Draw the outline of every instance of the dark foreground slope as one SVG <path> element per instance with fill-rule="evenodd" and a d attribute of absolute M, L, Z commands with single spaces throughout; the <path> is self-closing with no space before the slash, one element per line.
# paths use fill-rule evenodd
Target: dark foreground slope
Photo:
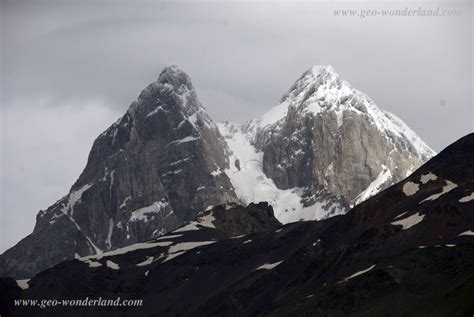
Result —
<path fill-rule="evenodd" d="M 39 299 L 101 298 L 143 299 L 143 307 L 96 307 L 12 308 L 17 316 L 42 315 L 92 315 L 108 312 L 116 315 L 157 316 L 254 316 L 258 315 L 297 316 L 472 316 L 474 309 L 474 133 L 456 142 L 424 165 L 409 177 L 351 210 L 348 214 L 317 222 L 303 222 L 277 227 L 268 219 L 272 212 L 263 205 L 259 208 L 249 206 L 256 212 L 247 217 L 224 221 L 215 212 L 202 215 L 198 220 L 151 243 L 138 245 L 114 254 L 68 261 L 36 275 L 29 283 L 29 288 L 21 290 L 12 279 L 1 279 L 0 292 L 4 306 L 12 301 L 8 298 Z M 229 228 L 248 228 L 225 233 L 222 223 Z M 230 212 L 220 208 L 222 216 Z M 255 208 L 266 210 L 258 213 Z M 263 222 L 271 225 L 257 225 Z"/>

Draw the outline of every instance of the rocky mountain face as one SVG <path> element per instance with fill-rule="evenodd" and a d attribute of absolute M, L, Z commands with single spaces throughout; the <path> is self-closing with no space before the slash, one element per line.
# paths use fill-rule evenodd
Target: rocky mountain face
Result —
<path fill-rule="evenodd" d="M 474 311 L 474 212 L 474 133 L 452 144 L 405 179 L 355 207 L 346 214 L 319 221 L 298 222 L 280 226 L 273 216 L 272 209 L 266 204 L 252 205 L 246 208 L 234 205 L 220 207 L 201 215 L 193 222 L 151 242 L 138 244 L 97 256 L 91 256 L 65 262 L 38 274 L 29 281 L 16 281 L 10 278 L 0 279 L 0 296 L 4 315 L 15 309 L 16 316 L 62 316 L 71 314 L 95 316 L 105 312 L 129 316 L 151 315 L 164 316 L 459 316 L 471 316 Z M 42 309 L 30 306 L 12 307 L 13 298 L 35 300 L 47 298 L 63 299 L 88 297 L 108 299 L 143 299 L 141 307 L 70 307 L 59 305 Z"/>
<path fill-rule="evenodd" d="M 94 254 L 139 242 L 146 241 L 170 231 L 195 217 L 196 213 L 209 207 L 238 201 L 227 175 L 221 172 L 227 167 L 225 142 L 199 101 L 190 79 L 185 73 L 175 67 L 164 68 L 157 81 L 145 88 L 122 117 L 96 139 L 91 149 L 86 167 L 68 194 L 46 210 L 39 212 L 34 232 L 0 256 L 0 276 L 27 277 L 56 263 L 79 256 Z"/>
<path fill-rule="evenodd" d="M 365 200 L 379 191 L 401 180 L 435 154 L 419 137 L 394 115 L 378 108 L 370 98 L 354 88 L 337 74 L 331 66 L 315 66 L 304 73 L 282 98 L 281 103 L 260 118 L 238 126 L 227 123 L 218 125 L 233 153 L 228 174 L 240 199 L 244 202 L 264 200 L 274 204 L 277 218 L 284 223 L 301 220 L 323 219 L 347 211 L 349 207 Z M 249 183 L 255 184 L 251 189 L 246 189 Z"/>
<path fill-rule="evenodd" d="M 101 253 L 156 238 L 195 218 L 197 213 L 219 205 L 235 203 L 246 205 L 253 202 L 267 201 L 274 207 L 276 218 L 283 223 L 301 220 L 323 219 L 346 212 L 349 208 L 399 180 L 434 154 L 406 125 L 393 115 L 378 109 L 368 97 L 353 88 L 329 67 L 314 67 L 303 74 L 283 97 L 281 103 L 262 117 L 239 126 L 226 123 L 215 124 L 199 101 L 189 77 L 173 65 L 164 69 L 157 80 L 145 88 L 123 116 L 96 139 L 91 149 L 86 167 L 67 195 L 45 210 L 39 212 L 34 232 L 0 256 L 0 276 L 27 278 L 57 263 L 74 258 Z"/>

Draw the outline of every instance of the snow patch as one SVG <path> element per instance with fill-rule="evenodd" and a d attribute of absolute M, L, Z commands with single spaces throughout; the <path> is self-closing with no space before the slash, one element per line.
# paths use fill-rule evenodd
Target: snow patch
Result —
<path fill-rule="evenodd" d="M 373 265 L 369 267 L 368 268 L 357 272 L 348 277 L 347 277 L 342 281 L 340 282 L 346 282 L 351 279 L 366 273 L 372 270 L 377 265 Z"/>
<path fill-rule="evenodd" d="M 84 192 L 88 190 L 93 185 L 91 184 L 86 184 L 80 188 L 71 192 L 70 192 L 67 203 L 63 205 L 62 212 L 67 215 L 72 216 L 73 214 L 73 209 L 76 204 L 81 201 L 82 196 Z"/>
<path fill-rule="evenodd" d="M 464 203 L 474 200 L 474 192 L 471 193 L 471 194 L 460 199 L 459 198 L 459 202 Z"/>
<path fill-rule="evenodd" d="M 194 221 L 186 225 L 171 232 L 172 233 L 184 232 L 189 231 L 199 230 L 199 228 L 197 226 L 198 223 Z"/>
<path fill-rule="evenodd" d="M 289 103 L 290 102 L 283 102 L 280 104 L 272 108 L 268 111 L 260 118 L 259 123 L 260 126 L 263 127 L 270 125 L 271 125 L 286 117 L 288 111 Z"/>
<path fill-rule="evenodd" d="M 91 256 L 81 257 L 76 253 L 74 258 L 84 263 L 89 264 L 87 265 L 91 268 L 103 266 L 102 265 L 100 262 L 96 261 L 93 260 L 96 259 L 100 259 L 100 257 L 97 257 L 97 258 L 93 255 Z"/>
<path fill-rule="evenodd" d="M 356 197 L 356 202 L 354 203 L 358 204 L 364 201 L 378 193 L 382 188 L 382 186 L 388 182 L 392 177 L 391 171 L 384 165 L 382 165 L 382 170 L 374 181 L 371 182 L 367 188 Z"/>
<path fill-rule="evenodd" d="M 188 251 L 200 246 L 208 245 L 217 242 L 215 241 L 200 241 L 198 242 L 185 242 L 179 243 L 170 247 L 168 251 L 168 255 L 164 261 L 163 262 L 163 263 L 168 261 L 178 256 L 183 254 Z"/>
<path fill-rule="evenodd" d="M 65 214 L 61 214 L 63 213 L 59 214 L 53 214 L 53 215 L 48 222 L 49 222 L 50 226 L 51 225 L 57 222 L 59 218 L 65 216 Z"/>
<path fill-rule="evenodd" d="M 394 218 L 395 219 L 393 220 L 398 219 L 404 216 L 407 212 L 404 212 L 400 214 Z"/>
<path fill-rule="evenodd" d="M 169 166 L 173 166 L 181 164 L 191 159 L 189 158 L 183 158 L 185 159 L 178 160 L 170 163 Z"/>
<path fill-rule="evenodd" d="M 199 139 L 199 138 L 192 136 L 188 136 L 183 138 L 182 139 L 173 141 L 168 144 L 168 145 L 175 144 L 179 144 L 195 141 Z"/>
<path fill-rule="evenodd" d="M 19 287 L 24 290 L 29 288 L 29 284 L 27 283 L 31 280 L 29 279 L 19 279 L 21 280 L 16 280 L 16 282 L 18 286 Z"/>
<path fill-rule="evenodd" d="M 432 195 L 420 202 L 420 204 L 426 201 L 432 201 L 437 199 L 443 195 L 458 187 L 458 185 L 448 180 L 446 180 L 446 185 L 442 188 L 442 192 L 437 194 L 434 194 Z"/>
<path fill-rule="evenodd" d="M 110 250 L 111 247 L 111 239 L 114 227 L 115 224 L 113 219 L 109 219 L 109 225 L 107 237 L 106 242 L 106 244 Z"/>
<path fill-rule="evenodd" d="M 211 213 L 205 216 L 198 219 L 197 222 L 202 226 L 210 228 L 216 228 L 212 221 L 214 221 L 216 220 L 212 212 Z"/>
<path fill-rule="evenodd" d="M 157 239 L 157 241 L 160 240 L 167 240 L 176 238 L 181 237 L 184 235 L 182 234 L 178 234 L 176 235 L 166 235 L 161 237 Z"/>
<path fill-rule="evenodd" d="M 154 258 L 153 256 L 148 256 L 144 261 L 137 264 L 135 265 L 138 266 L 144 266 L 149 265 L 153 262 Z"/>
<path fill-rule="evenodd" d="M 433 181 L 437 180 L 437 176 L 434 174 L 430 172 L 430 173 L 422 175 L 420 179 L 420 181 L 424 184 L 428 183 L 429 181 Z"/>
<path fill-rule="evenodd" d="M 182 172 L 182 169 L 177 169 L 175 170 L 169 171 L 163 174 L 162 173 L 162 177 L 164 177 L 168 175 L 174 174 L 178 174 Z"/>
<path fill-rule="evenodd" d="M 125 254 L 132 251 L 152 248 L 157 247 L 165 247 L 170 245 L 174 242 L 168 241 L 159 241 L 161 242 L 157 242 L 139 243 L 130 245 L 122 248 L 116 249 L 112 251 L 106 252 L 100 254 L 87 256 L 78 259 L 84 262 L 85 262 L 92 259 L 100 260 L 104 257 L 108 257 L 113 256 Z"/>
<path fill-rule="evenodd" d="M 163 108 L 160 106 L 156 108 L 153 111 L 149 112 L 146 116 L 146 118 L 148 118 L 154 115 L 160 111 L 160 110 L 165 112 L 164 108 Z"/>
<path fill-rule="evenodd" d="M 120 269 L 120 268 L 118 264 L 110 260 L 107 260 L 106 262 L 106 266 L 114 270 L 116 270 Z"/>
<path fill-rule="evenodd" d="M 407 181 L 403 186 L 403 191 L 404 193 L 407 197 L 410 196 L 414 195 L 419 189 L 419 184 L 413 183 L 415 182 Z"/>
<path fill-rule="evenodd" d="M 97 247 L 90 238 L 90 237 L 83 233 L 86 239 L 92 248 L 93 248 L 97 255 L 102 253 L 102 250 Z M 67 216 L 68 216 L 68 218 L 75 226 L 78 230 L 78 231 L 82 232 L 81 228 L 80 227 L 77 222 L 76 222 L 72 216 L 67 215 L 67 213 L 64 214 Z M 63 211 L 64 213 L 64 210 Z"/>
<path fill-rule="evenodd" d="M 274 268 L 283 262 L 284 261 L 280 261 L 278 262 L 270 263 L 266 263 L 262 265 L 255 269 L 257 270 L 254 271 L 261 269 L 270 270 Z"/>
<path fill-rule="evenodd" d="M 103 265 L 100 262 L 96 261 L 88 260 L 90 261 L 86 261 L 87 264 L 88 262 L 89 267 L 99 267 Z"/>
<path fill-rule="evenodd" d="M 215 177 L 223 173 L 219 168 L 216 170 L 211 172 L 211 175 Z"/>
<path fill-rule="evenodd" d="M 73 217 L 73 211 L 74 207 L 77 203 L 81 201 L 82 195 L 85 191 L 92 187 L 92 184 L 86 184 L 79 189 L 71 192 L 68 197 L 67 203 L 63 203 L 61 211 L 64 215 L 66 215 L 79 231 L 81 231 L 84 235 L 92 248 L 95 250 L 96 254 L 102 253 L 102 250 L 97 247 L 87 235 L 83 232 L 78 224 Z"/>
<path fill-rule="evenodd" d="M 150 205 L 136 210 L 132 212 L 132 216 L 130 217 L 130 221 L 147 221 L 148 219 L 147 215 L 158 214 L 158 213 L 169 205 L 168 202 L 164 201 L 160 201 L 158 202 L 154 202 L 154 203 Z"/>
<path fill-rule="evenodd" d="M 130 196 L 127 196 L 122 202 L 120 206 L 119 205 L 119 209 L 121 209 L 125 207 L 128 200 L 129 200 L 133 197 Z"/>
<path fill-rule="evenodd" d="M 410 216 L 406 218 L 390 223 L 393 225 L 402 225 L 402 229 L 405 230 L 406 230 L 412 227 L 420 222 L 424 219 L 425 215 L 421 214 L 418 211 L 417 213 Z"/>

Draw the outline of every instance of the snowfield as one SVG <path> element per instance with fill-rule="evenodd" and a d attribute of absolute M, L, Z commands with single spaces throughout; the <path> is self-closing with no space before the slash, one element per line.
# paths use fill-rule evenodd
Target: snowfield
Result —
<path fill-rule="evenodd" d="M 308 207 L 304 207 L 301 201 L 303 190 L 302 188 L 280 189 L 275 185 L 274 181 L 266 176 L 263 171 L 263 152 L 258 152 L 252 144 L 248 134 L 243 133 L 240 128 L 227 123 L 218 123 L 219 132 L 225 137 L 230 150 L 233 152 L 230 158 L 230 167 L 224 171 L 229 178 L 234 188 L 238 198 L 246 205 L 253 202 L 267 201 L 274 209 L 276 218 L 283 223 L 288 223 L 303 220 L 310 220 L 321 219 L 325 217 L 327 212 L 323 207 L 324 203 L 317 203 Z M 343 213 L 343 209 L 338 211 L 334 215 Z M 235 165 L 238 160 L 240 169 Z"/>
<path fill-rule="evenodd" d="M 412 215 L 408 217 L 391 223 L 393 225 L 402 225 L 402 229 L 405 230 L 406 230 L 421 222 L 424 219 L 425 215 L 419 213 L 419 212 L 417 213 Z"/>

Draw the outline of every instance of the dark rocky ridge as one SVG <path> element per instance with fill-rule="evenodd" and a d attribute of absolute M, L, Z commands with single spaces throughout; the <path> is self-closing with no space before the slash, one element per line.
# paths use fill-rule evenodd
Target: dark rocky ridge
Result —
<path fill-rule="evenodd" d="M 61 282 L 62 278 L 55 268 L 69 270 L 71 264 L 76 270 L 70 271 L 71 277 L 78 279 L 77 288 L 73 286 L 67 290 L 54 286 L 49 295 L 59 298 L 74 297 L 78 295 L 77 291 L 82 287 L 83 283 L 91 283 L 87 292 L 93 292 L 94 287 L 99 285 L 94 281 L 83 275 L 82 269 L 91 262 L 96 263 L 105 261 L 114 256 L 127 258 L 134 253 L 134 260 L 141 262 L 150 257 L 146 254 L 160 252 L 165 256 L 154 258 L 156 263 L 160 262 L 165 263 L 167 257 L 180 256 L 180 245 L 183 250 L 187 250 L 218 241 L 233 238 L 258 232 L 268 232 L 273 231 L 282 225 L 274 217 L 272 207 L 263 202 L 245 207 L 234 204 L 218 206 L 209 211 L 201 212 L 195 220 L 169 234 L 148 242 L 131 246 L 95 256 L 87 257 L 77 260 L 68 261 L 57 265 L 53 268 L 45 271 L 42 276 L 47 279 L 53 279 L 57 282 Z M 12 300 L 23 298 L 24 294 L 12 278 L 0 278 L 0 316 L 7 316 L 13 315 L 17 316 L 33 314 L 39 316 L 52 313 L 49 309 L 44 310 L 38 309 L 22 311 L 12 306 Z M 66 314 L 71 317 L 76 314 L 72 310 Z M 106 274 L 109 269 L 105 264 L 102 268 Z M 136 267 L 146 269 L 139 275 L 143 275 L 147 268 L 146 266 Z M 77 315 L 83 315 L 79 310 Z M 117 289 L 118 293 L 122 292 Z"/>
<path fill-rule="evenodd" d="M 161 238 L 156 241 L 171 241 L 171 245 L 137 250 L 117 255 L 108 255 L 93 259 L 101 265 L 93 268 L 85 259 L 65 262 L 39 274 L 30 281 L 28 289 L 20 290 L 11 279 L 0 280 L 0 293 L 3 299 L 19 295 L 25 299 L 48 298 L 81 298 L 87 296 L 110 298 L 142 298 L 145 306 L 139 308 L 105 308 L 109 312 L 130 316 L 148 315 L 171 316 L 268 316 L 401 316 L 405 315 L 428 316 L 470 316 L 474 311 L 472 296 L 474 292 L 474 170 L 474 134 L 470 134 L 447 148 L 404 180 L 355 207 L 347 214 L 320 221 L 309 221 L 289 224 L 276 229 L 270 208 L 265 205 L 251 206 L 259 216 L 247 212 L 248 222 L 263 216 L 264 231 L 226 239 L 219 224 L 222 215 L 231 215 L 224 223 L 245 212 L 245 208 L 233 215 L 222 208 L 201 215 L 196 221 Z M 39 315 L 58 316 L 72 313 L 78 315 L 99 315 L 104 312 L 104 308 L 74 308 L 57 307 L 43 310 L 26 308 L 15 311 L 18 316 Z M 184 241 L 194 241 L 198 246 L 172 258 L 168 258 L 172 249 L 179 251 L 178 245 Z M 106 266 L 106 260 L 115 262 L 120 268 L 114 269 Z M 220 240 L 207 246 L 201 243 L 215 240 Z M 141 266 L 150 257 L 157 260 Z M 232 235 L 239 230 L 231 226 Z"/>

